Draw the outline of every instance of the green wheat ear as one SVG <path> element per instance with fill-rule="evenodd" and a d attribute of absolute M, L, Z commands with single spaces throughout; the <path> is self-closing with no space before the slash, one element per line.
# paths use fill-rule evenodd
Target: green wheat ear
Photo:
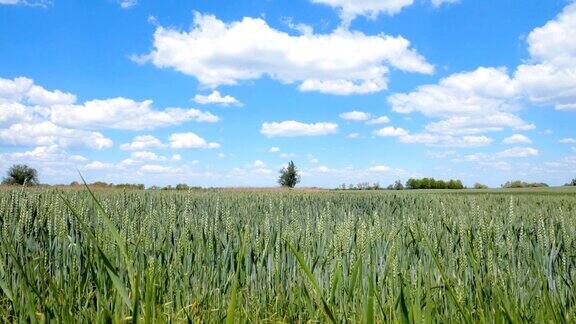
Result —
<path fill-rule="evenodd" d="M 328 304 L 317 281 L 312 272 L 306 263 L 302 254 L 295 249 L 286 239 L 285 242 L 292 253 L 296 258 L 300 267 L 304 272 L 309 282 L 312 286 L 314 288 L 315 292 L 320 300 L 319 306 L 324 312 L 328 318 L 333 324 L 338 322 L 334 316 L 333 313 Z"/>

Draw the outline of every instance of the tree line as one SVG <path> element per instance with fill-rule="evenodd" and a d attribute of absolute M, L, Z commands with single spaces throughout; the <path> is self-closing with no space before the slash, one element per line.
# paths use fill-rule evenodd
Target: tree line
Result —
<path fill-rule="evenodd" d="M 342 184 L 336 190 L 408 190 L 431 189 L 448 189 L 452 190 L 467 189 L 463 184 L 461 180 L 456 179 L 446 180 L 438 180 L 434 178 L 425 177 L 420 179 L 410 178 L 404 183 L 398 180 L 386 187 L 381 187 L 379 183 L 374 183 L 362 182 L 355 185 L 351 184 Z M 22 164 L 16 164 L 9 168 L 6 176 L 1 183 L 5 185 L 34 186 L 40 185 L 37 170 L 26 165 Z M 156 190 L 198 190 L 204 188 L 197 186 L 189 186 L 188 184 L 180 183 L 175 186 L 169 185 L 163 187 L 159 186 L 153 186 L 146 188 L 144 184 L 136 184 L 126 183 L 116 184 L 97 181 L 87 185 L 94 187 L 101 188 L 134 189 L 139 190 L 147 189 Z M 300 173 L 292 160 L 287 165 L 280 170 L 280 175 L 277 183 L 283 187 L 293 188 L 300 182 L 301 178 Z M 549 187 L 549 184 L 536 182 L 532 183 L 516 180 L 514 181 L 509 181 L 501 185 L 502 188 L 526 188 Z M 472 188 L 477 189 L 487 189 L 489 187 L 480 183 L 476 183 Z M 67 185 L 56 185 L 59 186 L 80 186 L 83 185 L 75 181 Z M 576 186 L 576 177 L 569 182 L 564 186 Z"/>

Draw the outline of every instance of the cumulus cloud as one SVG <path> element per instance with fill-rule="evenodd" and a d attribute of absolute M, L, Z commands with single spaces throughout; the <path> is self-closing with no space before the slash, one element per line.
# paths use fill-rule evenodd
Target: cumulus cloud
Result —
<path fill-rule="evenodd" d="M 346 112 L 339 114 L 340 118 L 351 121 L 365 121 L 371 118 L 371 114 L 369 113 L 358 111 L 349 111 L 351 112 Z"/>
<path fill-rule="evenodd" d="M 576 144 L 576 139 L 574 138 L 564 138 L 560 140 L 559 139 L 559 143 L 564 144 Z"/>
<path fill-rule="evenodd" d="M 69 160 L 71 161 L 82 162 L 86 160 L 83 156 L 68 156 L 65 151 L 64 151 L 56 145 L 51 145 L 49 146 L 39 146 L 29 151 L 19 152 L 4 153 L 0 153 L 1 160 L 10 161 L 17 161 L 21 160 L 32 161 L 64 161 Z"/>
<path fill-rule="evenodd" d="M 17 77 L 12 80 L 0 78 L 0 104 L 5 103 L 12 103 L 16 102 L 31 105 L 45 105 L 68 104 L 73 104 L 76 100 L 76 96 L 70 93 L 63 92 L 59 90 L 50 91 L 40 86 L 34 84 L 34 80 L 24 77 Z"/>
<path fill-rule="evenodd" d="M 176 149 L 213 149 L 221 147 L 219 143 L 211 142 L 210 143 L 201 137 L 191 132 L 186 133 L 175 133 L 171 135 L 169 139 L 170 143 L 170 147 Z"/>
<path fill-rule="evenodd" d="M 233 85 L 246 80 L 254 80 L 266 76 L 287 84 L 298 83 L 301 91 L 315 91 L 340 95 L 369 93 L 384 90 L 387 86 L 387 75 L 390 67 L 408 72 L 431 73 L 435 70 L 422 56 L 412 49 L 408 40 L 400 36 L 395 37 L 382 34 L 371 36 L 358 32 L 340 28 L 328 34 L 306 34 L 294 36 L 270 27 L 263 19 L 246 17 L 239 21 L 225 23 L 214 16 L 195 13 L 192 27 L 188 32 L 170 28 L 158 27 L 154 34 L 153 50 L 148 54 L 133 58 L 138 62 L 149 62 L 160 68 L 171 68 L 188 75 L 195 76 L 202 85 L 213 87 L 221 85 Z"/>
<path fill-rule="evenodd" d="M 504 144 L 530 144 L 533 142 L 527 136 L 520 134 L 514 134 L 510 136 L 505 138 L 503 141 Z"/>
<path fill-rule="evenodd" d="M 386 116 L 382 116 L 375 118 L 368 121 L 367 124 L 371 125 L 382 124 L 386 124 L 390 122 L 390 119 Z"/>
<path fill-rule="evenodd" d="M 356 139 L 360 137 L 360 134 L 358 133 L 351 133 L 347 135 L 346 138 L 351 139 Z"/>
<path fill-rule="evenodd" d="M 206 122 L 217 122 L 220 118 L 210 113 L 191 108 L 190 109 L 176 108 L 167 108 L 163 110 L 157 110 L 153 109 L 151 100 L 147 100 L 140 102 L 125 98 L 120 97 L 111 99 L 86 101 L 83 105 L 61 105 L 53 106 L 51 110 L 51 119 L 56 123 L 63 125 L 78 127 L 97 128 L 108 128 L 134 130 L 152 129 L 165 126 L 176 125 L 189 121 Z"/>
<path fill-rule="evenodd" d="M 268 137 L 284 137 L 307 136 L 315 136 L 326 135 L 336 133 L 338 129 L 338 125 L 334 123 L 323 122 L 313 123 L 306 123 L 290 120 L 291 121 L 273 122 L 266 122 L 262 124 L 261 131 L 262 134 Z"/>
<path fill-rule="evenodd" d="M 13 124 L 6 128 L 0 130 L 0 142 L 6 145 L 21 146 L 47 146 L 56 145 L 64 147 L 82 146 L 99 150 L 112 147 L 113 143 L 112 140 L 97 132 L 86 131 L 60 127 L 48 121 L 36 123 L 19 123 Z"/>
<path fill-rule="evenodd" d="M 138 0 L 119 0 L 120 7 L 123 9 L 129 9 L 137 5 L 138 4 Z"/>
<path fill-rule="evenodd" d="M 218 117 L 210 113 L 191 108 L 167 108 L 163 110 L 153 109 L 151 99 L 140 102 L 121 97 L 101 100 L 89 100 L 82 104 L 77 104 L 75 95 L 58 90 L 51 91 L 35 84 L 33 80 L 25 77 L 10 79 L 0 78 L 0 122 L 38 121 L 49 121 L 57 125 L 74 128 L 107 128 L 136 130 L 147 129 L 180 124 L 190 121 L 205 122 L 218 122 Z"/>
<path fill-rule="evenodd" d="M 513 147 L 515 148 L 508 149 L 501 152 L 497 153 L 497 156 L 503 158 L 522 158 L 536 156 L 540 153 L 537 149 L 528 147 Z"/>
<path fill-rule="evenodd" d="M 396 128 L 392 126 L 389 126 L 375 131 L 374 134 L 378 136 L 385 137 L 397 137 L 409 135 L 407 130 L 400 128 Z"/>
<path fill-rule="evenodd" d="M 393 169 L 388 166 L 384 165 L 378 165 L 376 166 L 370 167 L 368 170 L 371 172 L 384 173 L 389 172 Z"/>
<path fill-rule="evenodd" d="M 483 116 L 455 116 L 442 121 L 430 123 L 424 127 L 427 132 L 453 135 L 470 134 L 477 134 L 489 132 L 500 131 L 509 128 L 516 130 L 530 130 L 536 127 L 532 124 L 528 124 L 516 115 L 502 112 Z"/>
<path fill-rule="evenodd" d="M 263 161 L 259 160 L 258 160 L 254 161 L 254 162 L 252 166 L 255 168 L 265 168 L 266 166 L 266 165 Z"/>
<path fill-rule="evenodd" d="M 159 161 L 163 161 L 167 160 L 167 158 L 163 156 L 157 155 L 156 153 L 148 151 L 135 151 L 137 152 L 132 152 L 130 156 L 132 159 L 139 160 Z"/>
<path fill-rule="evenodd" d="M 400 141 L 404 143 L 415 144 L 415 143 L 428 145 L 429 146 L 434 146 L 457 147 L 466 148 L 488 146 L 493 142 L 493 139 L 486 136 L 476 136 L 470 135 L 458 137 L 458 136 L 424 133 L 417 133 L 415 134 L 410 134 L 400 137 Z"/>
<path fill-rule="evenodd" d="M 49 0 L 0 0 L 0 5 L 21 5 L 33 7 L 40 7 L 45 8 L 51 5 L 53 1 Z"/>
<path fill-rule="evenodd" d="M 278 147 L 271 147 L 268 151 L 268 152 L 273 153 L 280 152 L 280 148 Z"/>
<path fill-rule="evenodd" d="M 471 135 L 461 136 L 456 136 L 448 134 L 441 134 L 425 132 L 421 133 L 412 133 L 402 128 L 397 128 L 392 126 L 388 126 L 373 132 L 374 135 L 384 137 L 397 137 L 401 143 L 414 144 L 422 144 L 430 146 L 460 147 L 464 148 L 485 146 L 490 145 L 494 140 L 485 136 L 475 136 Z"/>
<path fill-rule="evenodd" d="M 94 161 L 84 166 L 83 169 L 93 171 L 102 170 L 111 169 L 115 167 L 113 164 L 99 161 Z"/>
<path fill-rule="evenodd" d="M 391 95 L 388 100 L 394 111 L 405 114 L 417 112 L 429 118 L 440 119 L 425 126 L 425 133 L 436 138 L 464 135 L 476 135 L 488 132 L 502 131 L 506 129 L 523 130 L 535 129 L 534 125 L 525 121 L 515 113 L 521 108 L 517 102 L 518 94 L 517 87 L 504 68 L 489 68 L 481 67 L 473 71 L 454 74 L 443 79 L 437 84 L 424 85 L 409 93 L 400 93 Z"/>
<path fill-rule="evenodd" d="M 520 65 L 514 75 L 519 87 L 528 98 L 533 102 L 544 105 L 552 105 L 559 110 L 576 110 L 576 40 L 572 35 L 576 27 L 576 3 L 572 3 L 565 8 L 556 18 L 548 22 L 544 26 L 534 29 L 527 38 L 529 52 L 534 63 Z"/>
<path fill-rule="evenodd" d="M 399 12 L 404 8 L 413 4 L 414 0 L 312 0 L 313 3 L 316 3 L 328 5 L 332 7 L 339 8 L 341 12 L 342 19 L 348 22 L 357 16 L 365 16 L 375 18 L 381 13 L 384 13 L 388 15 L 393 15 Z"/>
<path fill-rule="evenodd" d="M 167 174 L 180 173 L 182 169 L 178 168 L 169 166 L 158 165 L 154 164 L 148 164 L 140 167 L 138 170 L 139 173 L 148 174 Z"/>
<path fill-rule="evenodd" d="M 164 146 L 161 141 L 157 138 L 151 135 L 140 135 L 135 137 L 131 143 L 125 143 L 120 145 L 120 149 L 126 151 L 135 151 L 156 148 L 160 148 Z"/>
<path fill-rule="evenodd" d="M 343 25 L 348 26 L 353 19 L 358 16 L 365 16 L 374 20 L 379 14 L 393 15 L 398 13 L 406 7 L 411 6 L 414 2 L 414 0 L 310 0 L 314 3 L 323 4 L 340 9 L 340 15 L 343 21 Z M 431 2 L 434 7 L 438 7 L 446 3 L 456 3 L 460 0 L 431 0 Z"/>
<path fill-rule="evenodd" d="M 226 106 L 231 105 L 238 105 L 238 106 L 242 105 L 237 99 L 229 95 L 222 96 L 220 92 L 215 89 L 213 92 L 207 95 L 202 95 L 198 94 L 194 97 L 194 101 L 200 104 L 217 104 Z"/>
<path fill-rule="evenodd" d="M 557 17 L 531 32 L 527 39 L 530 58 L 526 63 L 519 66 L 511 74 L 504 68 L 480 67 L 473 71 L 457 73 L 444 78 L 436 84 L 424 85 L 409 93 L 399 93 L 389 96 L 388 100 L 394 111 L 405 114 L 417 112 L 440 121 L 430 123 L 425 127 L 426 133 L 440 135 L 477 134 L 508 129 L 517 130 L 527 130 L 536 128 L 533 124 L 526 122 L 517 114 L 527 103 L 552 106 L 559 110 L 567 110 L 576 109 L 576 38 L 572 37 L 572 31 L 576 29 L 576 2 L 567 6 Z"/>
<path fill-rule="evenodd" d="M 454 74 L 440 80 L 439 84 L 431 84 L 418 87 L 415 91 L 408 93 L 400 93 L 391 95 L 388 100 L 394 112 L 405 113 L 419 112 L 428 117 L 439 117 L 448 118 L 461 115 L 468 116 L 482 116 L 489 115 L 494 112 L 508 112 L 517 110 L 517 106 L 509 98 L 516 96 L 517 91 L 505 68 L 493 68 L 481 67 L 473 71 Z"/>
<path fill-rule="evenodd" d="M 511 164 L 503 160 L 510 159 L 525 158 L 537 156 L 539 155 L 539 151 L 537 149 L 528 147 L 514 147 L 500 152 L 492 153 L 478 153 L 466 155 L 461 159 L 459 157 L 453 160 L 457 162 L 463 161 L 472 162 L 476 163 L 480 165 L 505 171 L 511 169 Z"/>
<path fill-rule="evenodd" d="M 459 0 L 431 0 L 432 5 L 437 8 L 444 4 L 453 4 L 458 3 L 461 1 Z"/>

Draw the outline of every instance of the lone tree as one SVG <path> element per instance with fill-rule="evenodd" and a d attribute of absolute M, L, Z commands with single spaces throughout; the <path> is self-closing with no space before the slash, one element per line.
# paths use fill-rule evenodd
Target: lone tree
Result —
<path fill-rule="evenodd" d="M 278 182 L 281 186 L 291 188 L 295 188 L 296 184 L 300 182 L 300 176 L 296 167 L 293 161 L 290 161 L 287 166 L 287 167 L 282 168 L 282 170 L 280 170 L 280 176 L 278 180 Z"/>
<path fill-rule="evenodd" d="M 3 179 L 2 184 L 13 185 L 35 185 L 39 184 L 37 171 L 35 169 L 23 164 L 16 164 L 11 167 L 8 172 L 6 177 Z"/>

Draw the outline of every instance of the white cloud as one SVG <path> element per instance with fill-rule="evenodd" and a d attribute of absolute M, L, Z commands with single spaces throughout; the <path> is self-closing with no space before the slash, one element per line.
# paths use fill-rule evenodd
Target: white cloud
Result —
<path fill-rule="evenodd" d="M 473 136 L 471 135 L 459 137 L 448 135 L 443 135 L 427 133 L 419 133 L 415 134 L 410 134 L 400 137 L 400 141 L 403 143 L 415 144 L 417 143 L 432 146 L 459 147 L 466 148 L 488 146 L 493 142 L 493 139 L 485 136 Z"/>
<path fill-rule="evenodd" d="M 216 122 L 220 119 L 213 114 L 195 109 L 171 108 L 167 108 L 163 110 L 156 110 L 152 108 L 152 101 L 148 100 L 137 102 L 133 100 L 119 97 L 111 99 L 86 101 L 83 105 L 61 105 L 53 106 L 51 110 L 51 120 L 58 124 L 75 127 L 102 128 L 108 128 L 134 130 L 151 129 L 164 126 L 177 125 L 188 121 L 207 122 Z"/>
<path fill-rule="evenodd" d="M 548 22 L 544 26 L 534 29 L 527 38 L 528 48 L 532 62 L 519 66 L 514 76 L 522 93 L 534 103 L 545 105 L 552 105 L 559 110 L 576 110 L 576 40 L 572 33 L 576 28 L 576 2 L 565 7 L 563 11 L 554 19 Z"/>
<path fill-rule="evenodd" d="M 112 140 L 97 132 L 93 132 L 66 128 L 63 128 L 47 121 L 38 123 L 18 123 L 10 125 L 8 128 L 0 129 L 0 142 L 8 145 L 21 146 L 21 145 L 46 146 L 57 145 L 62 147 L 83 146 L 99 150 L 112 147 L 113 143 Z"/>
<path fill-rule="evenodd" d="M 131 153 L 131 158 L 135 160 L 141 160 L 160 161 L 164 161 L 168 159 L 164 156 L 160 156 L 153 152 L 147 151 L 137 151 Z"/>
<path fill-rule="evenodd" d="M 219 91 L 215 90 L 208 95 L 202 95 L 198 94 L 194 97 L 194 101 L 200 104 L 217 104 L 226 106 L 231 105 L 238 105 L 238 106 L 242 105 L 237 99 L 229 95 L 222 96 Z"/>
<path fill-rule="evenodd" d="M 516 130 L 532 130 L 536 126 L 532 124 L 528 124 L 517 116 L 513 114 L 501 112 L 482 116 L 456 116 L 437 122 L 432 122 L 424 127 L 427 132 L 452 135 L 473 134 L 479 134 L 488 132 L 501 131 L 507 128 L 510 128 Z"/>
<path fill-rule="evenodd" d="M 387 137 L 399 137 L 408 135 L 408 131 L 404 129 L 400 128 L 396 128 L 392 126 L 388 126 L 378 130 L 374 131 L 374 134 L 378 136 Z"/>
<path fill-rule="evenodd" d="M 297 155 L 294 153 L 282 153 L 281 152 L 280 157 L 284 159 L 296 157 Z"/>
<path fill-rule="evenodd" d="M 156 165 L 143 165 L 143 166 L 139 168 L 138 172 L 140 173 L 149 174 L 167 174 L 180 173 L 181 169 L 173 167 L 168 166 Z"/>
<path fill-rule="evenodd" d="M 437 8 L 444 4 L 453 4 L 458 3 L 461 1 L 459 0 L 431 0 L 432 5 Z"/>
<path fill-rule="evenodd" d="M 40 7 L 45 8 L 51 5 L 53 3 L 49 0 L 0 0 L 0 5 L 23 5 L 33 7 Z"/>
<path fill-rule="evenodd" d="M 274 122 L 270 123 L 266 122 L 262 124 L 261 131 L 262 134 L 268 137 L 283 137 L 306 136 L 315 136 L 326 135 L 336 133 L 338 129 L 338 125 L 334 123 L 321 122 L 315 123 L 309 123 L 309 124 L 291 120 L 290 121 Z"/>
<path fill-rule="evenodd" d="M 349 112 L 345 112 L 340 114 L 339 117 L 345 120 L 354 121 L 365 121 L 371 118 L 371 114 L 365 112 L 357 111 L 351 111 Z"/>
<path fill-rule="evenodd" d="M 72 94 L 63 92 L 59 90 L 50 91 L 40 86 L 34 84 L 34 80 L 24 77 L 17 77 L 12 80 L 0 78 L 0 103 L 14 103 L 16 102 L 31 105 L 45 105 L 68 104 L 73 104 L 76 100 L 76 96 Z"/>
<path fill-rule="evenodd" d="M 109 163 L 105 163 L 100 161 L 94 161 L 84 166 L 84 169 L 93 171 L 110 169 L 114 168 L 114 165 Z"/>
<path fill-rule="evenodd" d="M 280 148 L 278 147 L 271 147 L 268 151 L 268 152 L 273 153 L 279 152 L 280 150 Z"/>
<path fill-rule="evenodd" d="M 324 4 L 333 7 L 339 8 L 341 12 L 341 17 L 345 22 L 349 22 L 357 16 L 366 16 L 372 18 L 376 18 L 380 13 L 384 13 L 388 15 L 393 15 L 399 12 L 404 8 L 413 4 L 414 0 L 310 0 L 314 3 Z"/>
<path fill-rule="evenodd" d="M 72 155 L 69 157 L 71 161 L 80 162 L 85 162 L 89 160 L 85 157 L 80 155 Z"/>
<path fill-rule="evenodd" d="M 304 35 L 312 35 L 314 32 L 313 27 L 309 25 L 302 23 L 294 23 L 292 17 L 287 17 L 282 19 L 283 23 L 287 25 L 290 29 L 297 31 L 301 34 Z"/>
<path fill-rule="evenodd" d="M 437 84 L 421 86 L 411 93 L 394 94 L 388 98 L 393 110 L 400 113 L 406 113 L 418 112 L 428 117 L 441 119 L 425 126 L 425 132 L 435 137 L 462 135 L 473 135 L 510 129 L 517 130 L 526 130 L 535 129 L 534 125 L 526 122 L 514 113 L 521 108 L 518 103 L 519 93 L 515 81 L 510 78 L 504 68 L 490 68 L 480 67 L 474 71 L 454 74 L 443 79 Z"/>
<path fill-rule="evenodd" d="M 254 161 L 254 162 L 252 166 L 255 168 L 265 168 L 266 166 L 266 165 L 263 161 L 259 160 L 258 160 Z"/>
<path fill-rule="evenodd" d="M 504 151 L 497 153 L 497 156 L 503 158 L 524 158 L 526 157 L 537 156 L 540 152 L 536 149 L 528 147 L 513 147 L 515 148 L 508 149 Z"/>
<path fill-rule="evenodd" d="M 17 160 L 36 161 L 40 161 L 53 160 L 66 158 L 65 152 L 64 152 L 56 145 L 51 145 L 49 146 L 39 146 L 35 148 L 30 151 L 21 152 L 5 153 L 0 153 L 0 157 L 4 160 L 8 160 L 13 161 Z"/>
<path fill-rule="evenodd" d="M 367 124 L 371 125 L 382 124 L 386 124 L 390 122 L 390 119 L 386 116 L 382 116 L 378 117 L 368 121 Z"/>
<path fill-rule="evenodd" d="M 152 100 L 147 100 L 140 102 L 121 97 L 101 100 L 93 100 L 87 101 L 83 104 L 76 104 L 76 96 L 59 90 L 51 91 L 34 84 L 33 80 L 23 77 L 11 79 L 0 79 L 0 123 L 8 120 L 17 121 L 44 121 L 48 120 L 57 125 L 75 128 L 109 128 L 134 130 L 147 129 L 180 124 L 188 121 L 207 122 L 218 122 L 218 117 L 210 113 L 195 109 L 173 108 L 167 108 L 163 110 L 157 110 L 152 107 Z"/>
<path fill-rule="evenodd" d="M 496 112 L 508 112 L 516 110 L 516 105 L 509 100 L 516 95 L 517 91 L 505 68 L 490 68 L 480 67 L 474 71 L 458 73 L 442 79 L 438 84 L 419 86 L 416 91 L 409 93 L 401 93 L 390 96 L 388 100 L 395 112 L 404 113 L 419 112 L 428 117 L 435 117 L 448 118 L 456 116 L 484 116 Z"/>
<path fill-rule="evenodd" d="M 576 42 L 570 32 L 576 30 L 576 21 L 574 18 L 576 15 L 576 2 L 567 6 L 555 19 L 548 22 L 543 26 L 535 29 L 528 36 L 529 51 L 532 57 L 541 61 L 553 62 L 556 66 L 568 65 L 572 66 L 576 61 Z"/>
<path fill-rule="evenodd" d="M 151 135 L 140 135 L 135 137 L 131 143 L 127 143 L 120 145 L 120 150 L 131 151 L 135 151 L 154 148 L 160 148 L 164 146 L 160 140 L 155 137 Z"/>
<path fill-rule="evenodd" d="M 314 155 L 310 154 L 308 156 L 308 161 L 313 164 L 315 164 L 319 163 L 319 161 Z"/>
<path fill-rule="evenodd" d="M 513 165 L 503 159 L 518 158 L 524 158 L 538 156 L 539 152 L 537 149 L 528 147 L 513 147 L 513 148 L 494 153 L 478 153 L 465 155 L 461 158 L 454 158 L 453 162 L 460 162 L 465 161 L 474 163 L 480 166 L 485 167 L 491 170 L 510 171 L 513 169 Z M 515 167 L 519 167 L 518 163 Z"/>
<path fill-rule="evenodd" d="M 358 133 L 351 133 L 346 136 L 349 139 L 355 139 L 359 138 L 360 134 Z"/>
<path fill-rule="evenodd" d="M 534 29 L 528 37 L 528 47 L 531 57 L 526 64 L 519 65 L 511 77 L 505 68 L 497 68 L 481 67 L 471 72 L 456 73 L 443 79 L 437 84 L 420 86 L 414 92 L 391 95 L 388 99 L 394 111 L 401 113 L 419 112 L 428 117 L 443 119 L 426 126 L 426 132 L 445 135 L 466 134 L 476 134 L 507 129 L 522 130 L 534 129 L 535 126 L 522 120 L 516 113 L 528 102 L 543 105 L 550 105 L 559 110 L 576 109 L 576 38 L 572 37 L 572 31 L 576 29 L 576 3 L 567 6 L 562 13 L 542 27 Z"/>
<path fill-rule="evenodd" d="M 457 152 L 454 150 L 450 150 L 446 151 L 430 151 L 426 152 L 426 155 L 429 157 L 437 159 L 441 159 L 456 155 Z"/>
<path fill-rule="evenodd" d="M 20 152 L 0 153 L 0 168 L 4 169 L 13 164 L 24 163 L 38 170 L 42 182 L 50 182 L 50 178 L 54 176 L 58 183 L 62 183 L 64 177 L 74 175 L 76 169 L 83 168 L 83 164 L 88 160 L 84 157 L 79 155 L 70 155 L 68 152 L 57 145 L 51 145 L 49 146 L 39 146 L 27 151 Z"/>
<path fill-rule="evenodd" d="M 340 15 L 343 21 L 343 26 L 348 26 L 353 19 L 358 16 L 365 16 L 371 19 L 375 19 L 380 14 L 394 15 L 400 12 L 404 8 L 410 6 L 414 3 L 414 0 L 310 0 L 314 3 L 323 4 L 340 9 Z M 438 7 L 445 3 L 456 3 L 460 0 L 431 0 L 431 2 L 434 7 Z"/>
<path fill-rule="evenodd" d="M 530 144 L 533 142 L 527 136 L 520 134 L 514 134 L 509 137 L 505 138 L 503 141 L 503 143 L 508 144 Z"/>
<path fill-rule="evenodd" d="M 316 171 L 322 173 L 327 173 L 333 170 L 326 166 L 321 165 L 323 166 L 319 166 L 313 169 L 313 171 Z"/>
<path fill-rule="evenodd" d="M 159 27 L 154 34 L 154 49 L 149 54 L 133 58 L 139 62 L 149 62 L 161 68 L 172 68 L 182 73 L 196 77 L 202 85 L 213 87 L 221 85 L 233 85 L 245 80 L 254 80 L 267 76 L 286 84 L 299 83 L 301 91 L 316 91 L 334 94 L 370 93 L 386 89 L 389 66 L 409 72 L 431 73 L 435 70 L 423 57 L 410 47 L 410 42 L 401 36 L 395 37 L 384 35 L 369 36 L 362 33 L 339 28 L 329 34 L 309 34 L 294 36 L 270 27 L 263 19 L 246 17 L 239 21 L 225 23 L 214 16 L 195 13 L 193 27 L 187 32 L 169 28 Z"/>
<path fill-rule="evenodd" d="M 137 5 L 138 4 L 138 0 L 119 0 L 120 7 L 123 9 L 129 9 Z"/>
<path fill-rule="evenodd" d="M 559 139 L 559 143 L 564 144 L 576 144 L 576 139 L 574 138 L 564 138 L 560 140 Z"/>
<path fill-rule="evenodd" d="M 385 173 L 392 171 L 392 168 L 389 167 L 384 165 L 379 165 L 371 167 L 368 169 L 370 172 Z"/>
<path fill-rule="evenodd" d="M 212 149 L 219 148 L 220 144 L 213 142 L 208 142 L 204 139 L 192 132 L 186 133 L 175 133 L 171 135 L 169 139 L 170 143 L 170 147 L 177 149 Z"/>

